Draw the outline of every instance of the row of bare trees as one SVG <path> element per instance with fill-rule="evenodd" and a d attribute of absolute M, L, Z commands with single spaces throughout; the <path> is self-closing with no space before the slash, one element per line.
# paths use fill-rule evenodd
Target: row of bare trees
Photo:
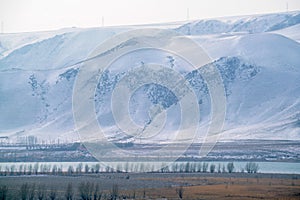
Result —
<path fill-rule="evenodd" d="M 213 173 L 229 173 L 238 172 L 235 167 L 233 162 L 230 162 L 226 164 L 222 164 L 218 163 L 219 164 L 211 163 L 191 162 L 192 163 L 189 162 L 185 163 L 175 163 L 169 167 L 169 166 L 161 168 L 161 172 L 166 172 L 193 173 L 197 172 L 208 173 L 208 172 Z M 257 173 L 259 169 L 259 165 L 253 162 L 249 162 L 248 164 L 247 162 L 245 168 L 240 169 L 240 172 Z"/>
<path fill-rule="evenodd" d="M 42 164 L 36 163 L 34 164 L 21 164 L 17 167 L 13 164 L 9 166 L 5 166 L 4 170 L 3 168 L 2 170 L 2 166 L 0 166 L 0 175 L 30 175 L 35 174 L 33 175 L 42 174 L 51 174 L 56 175 L 61 174 L 63 173 L 63 169 L 62 166 L 54 165 L 53 164 L 52 168 L 50 164 Z"/>
<path fill-rule="evenodd" d="M 257 163 L 250 162 L 246 164 L 245 169 L 248 173 L 257 173 L 259 169 L 259 167 Z"/>
<path fill-rule="evenodd" d="M 111 189 L 109 193 L 104 193 L 101 189 L 99 183 L 87 182 L 81 182 L 78 186 L 77 190 L 74 188 L 72 183 L 68 183 L 65 190 L 58 190 L 54 187 L 49 190 L 45 185 L 38 185 L 38 187 L 34 184 L 25 183 L 21 185 L 17 194 L 13 189 L 10 195 L 7 193 L 11 191 L 9 191 L 7 186 L 0 186 L 0 200 L 14 199 L 27 200 L 56 200 L 60 199 L 71 200 L 99 200 L 103 199 L 108 200 L 115 200 L 122 196 L 119 193 L 118 184 L 113 184 Z M 123 194 L 122 197 L 126 197 Z"/>
<path fill-rule="evenodd" d="M 51 188 L 53 189 L 48 190 L 45 185 L 39 185 L 37 188 L 35 184 L 30 184 L 26 183 L 22 184 L 17 193 L 8 196 L 8 186 L 0 186 L 0 200 L 16 199 L 25 200 L 63 200 L 61 199 L 68 200 L 106 200 L 129 199 L 139 199 L 135 192 L 131 195 L 120 195 L 119 188 L 117 184 L 113 184 L 111 190 L 107 193 L 103 192 L 100 188 L 99 183 L 87 182 L 81 182 L 78 186 L 77 193 L 75 190 L 72 183 L 68 183 L 65 191 L 60 191 L 60 195 L 56 188 Z M 175 190 L 179 198 L 183 199 L 184 190 L 182 185 Z M 146 200 L 146 192 L 145 189 L 141 198 Z"/>
<path fill-rule="evenodd" d="M 52 166 L 49 164 L 40 164 L 38 163 L 26 165 L 21 164 L 17 169 L 15 165 L 6 166 L 3 171 L 0 165 L 0 174 L 5 176 L 10 175 L 36 175 L 40 174 L 57 175 L 67 175 L 86 174 L 90 173 L 95 174 L 106 172 L 106 173 L 133 172 L 150 172 L 173 173 L 193 173 L 197 172 L 208 173 L 208 172 L 213 173 L 217 172 L 220 173 L 227 173 L 237 172 L 233 162 L 230 162 L 226 164 L 220 164 L 201 162 L 184 162 L 178 163 L 176 162 L 169 166 L 165 166 L 163 163 L 160 171 L 154 171 L 154 166 L 150 166 L 144 163 L 132 163 L 119 164 L 114 168 L 107 166 L 104 167 L 99 164 L 91 165 L 80 163 L 75 167 L 72 165 L 70 165 L 65 172 L 61 164 L 60 166 L 55 164 Z M 253 162 L 248 162 L 244 168 L 240 169 L 240 172 L 257 173 L 259 169 L 259 165 Z"/>
<path fill-rule="evenodd" d="M 33 200 L 37 199 L 38 200 L 42 200 L 46 199 L 55 200 L 57 196 L 57 190 L 54 188 L 53 188 L 48 191 L 45 185 L 39 185 L 37 188 L 35 184 L 31 184 L 25 183 L 23 184 L 22 184 L 19 190 L 18 194 L 16 194 L 12 195 L 15 197 L 14 195 L 18 195 L 18 197 L 16 198 L 23 200 Z"/>

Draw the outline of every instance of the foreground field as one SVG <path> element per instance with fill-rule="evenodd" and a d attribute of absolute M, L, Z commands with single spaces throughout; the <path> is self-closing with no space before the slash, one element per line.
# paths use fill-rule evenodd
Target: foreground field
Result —
<path fill-rule="evenodd" d="M 44 197 L 40 199 L 50 199 L 51 194 L 55 193 L 54 199 L 68 199 L 67 196 L 71 195 L 73 199 L 85 199 L 82 188 L 88 184 L 89 188 L 88 194 L 93 200 L 96 185 L 98 185 L 97 198 L 99 199 L 101 193 L 101 199 L 180 199 L 180 192 L 183 199 L 300 199 L 300 175 L 266 174 L 228 173 L 220 174 L 216 173 L 212 174 L 206 173 L 109 173 L 99 173 L 101 174 L 69 176 L 48 176 L 50 175 L 0 177 L 0 187 L 7 186 L 8 190 L 6 199 L 21 199 L 22 187 L 26 182 L 29 188 L 28 192 L 29 194 L 34 184 L 34 199 L 38 199 L 38 196 L 41 192 L 40 188 L 44 188 Z"/>

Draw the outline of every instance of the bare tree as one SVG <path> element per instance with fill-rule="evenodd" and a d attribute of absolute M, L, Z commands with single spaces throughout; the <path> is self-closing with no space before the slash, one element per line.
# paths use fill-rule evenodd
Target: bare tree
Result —
<path fill-rule="evenodd" d="M 87 200 L 88 198 L 88 192 L 86 188 L 86 184 L 83 182 L 81 182 L 78 187 L 79 195 L 82 200 Z"/>
<path fill-rule="evenodd" d="M 98 173 L 100 172 L 100 164 L 98 162 L 95 166 L 95 172 Z"/>
<path fill-rule="evenodd" d="M 113 200 L 117 200 L 117 199 L 119 195 L 118 185 L 117 184 L 113 184 L 111 192 L 111 198 L 109 199 Z"/>
<path fill-rule="evenodd" d="M 29 195 L 29 187 L 28 183 L 23 183 L 20 188 L 20 192 L 19 190 L 20 194 L 19 192 L 20 198 L 22 200 L 27 200 Z"/>
<path fill-rule="evenodd" d="M 253 162 L 248 162 L 250 163 L 246 163 L 245 170 L 249 173 L 257 173 L 259 168 L 258 164 L 257 164 Z"/>
<path fill-rule="evenodd" d="M 58 170 L 57 165 L 53 165 L 52 170 L 52 175 L 56 175 Z"/>
<path fill-rule="evenodd" d="M 10 170 L 9 166 L 6 166 L 5 169 L 5 175 L 9 175 Z"/>
<path fill-rule="evenodd" d="M 79 185 L 78 190 L 79 188 L 79 194 L 81 199 L 84 200 L 92 200 L 93 192 L 94 184 L 89 182 L 83 183 L 85 182 L 81 182 Z"/>
<path fill-rule="evenodd" d="M 136 198 L 136 191 L 134 190 L 131 198 L 134 199 Z"/>
<path fill-rule="evenodd" d="M 62 164 L 59 168 L 58 166 L 57 173 L 57 174 L 62 175 L 63 173 L 63 169 Z"/>
<path fill-rule="evenodd" d="M 202 172 L 207 172 L 208 168 L 208 163 L 206 163 L 204 162 L 202 166 Z"/>
<path fill-rule="evenodd" d="M 197 166 L 195 162 L 192 162 L 190 165 L 190 172 L 194 172 L 193 173 L 197 171 L 196 167 L 197 169 Z"/>
<path fill-rule="evenodd" d="M 5 186 L 1 186 L 0 189 L 0 200 L 6 200 L 7 199 L 8 187 L 4 185 Z"/>
<path fill-rule="evenodd" d="M 180 186 L 180 187 L 176 189 L 176 192 L 179 198 L 182 199 L 183 199 L 183 196 L 184 190 L 182 186 Z"/>
<path fill-rule="evenodd" d="M 222 168 L 222 173 L 225 173 L 226 171 L 225 165 L 223 163 Z"/>
<path fill-rule="evenodd" d="M 178 171 L 178 164 L 177 163 L 173 163 L 172 168 L 172 172 L 174 173 Z"/>
<path fill-rule="evenodd" d="M 219 162 L 218 167 L 218 173 L 221 173 L 221 164 Z"/>
<path fill-rule="evenodd" d="M 80 173 L 82 173 L 83 164 L 81 163 L 79 163 L 76 168 L 76 173 L 82 174 Z"/>
<path fill-rule="evenodd" d="M 33 169 L 33 173 L 37 175 L 38 174 L 39 164 L 40 163 L 35 163 Z M 42 167 L 42 166 L 41 165 L 41 167 Z M 41 171 L 42 171 L 42 170 L 41 169 Z"/>
<path fill-rule="evenodd" d="M 74 170 L 72 166 L 70 165 L 68 168 L 68 175 L 72 175 L 74 172 Z"/>
<path fill-rule="evenodd" d="M 124 166 L 124 170 L 127 174 L 129 170 L 129 163 L 127 161 Z M 96 173 L 97 173 L 97 172 L 96 171 Z"/>
<path fill-rule="evenodd" d="M 65 196 L 66 200 L 72 200 L 73 198 L 73 194 L 74 196 L 73 191 L 72 183 L 68 183 L 66 192 Z"/>
<path fill-rule="evenodd" d="M 30 200 L 34 200 L 35 194 L 35 184 L 32 184 L 29 188 L 29 192 L 28 199 Z"/>
<path fill-rule="evenodd" d="M 144 187 L 143 192 L 143 199 L 147 198 L 146 197 L 146 189 Z"/>
<path fill-rule="evenodd" d="M 21 175 L 23 171 L 23 164 L 20 164 L 19 166 L 19 170 L 18 174 Z"/>
<path fill-rule="evenodd" d="M 202 163 L 200 162 L 198 162 L 197 167 L 197 172 L 201 172 L 202 168 Z"/>
<path fill-rule="evenodd" d="M 98 182 L 95 187 L 94 193 L 93 196 L 94 197 L 93 200 L 101 200 L 102 194 L 101 190 L 100 192 L 100 187 Z"/>
<path fill-rule="evenodd" d="M 31 175 L 32 171 L 32 165 L 30 164 L 28 168 L 28 175 Z"/>
<path fill-rule="evenodd" d="M 227 169 L 229 173 L 232 173 L 234 169 L 234 166 L 233 162 L 231 162 L 227 164 Z"/>
<path fill-rule="evenodd" d="M 24 165 L 23 172 L 24 176 L 26 174 L 27 170 L 27 165 Z"/>
<path fill-rule="evenodd" d="M 88 173 L 90 168 L 87 163 L 85 166 L 85 173 Z"/>
<path fill-rule="evenodd" d="M 164 166 L 162 169 L 161 167 L 161 171 L 162 173 L 166 173 L 170 172 L 169 166 L 168 165 Z M 143 170 L 139 171 L 142 172 L 144 172 L 144 166 L 143 162 L 141 165 L 143 168 L 140 169 L 143 169 Z"/>
<path fill-rule="evenodd" d="M 114 173 L 115 171 L 113 167 L 110 168 L 110 173 Z"/>
<path fill-rule="evenodd" d="M 254 163 L 253 162 L 254 167 L 253 165 L 253 173 L 257 173 L 259 169 L 259 168 L 258 164 Z"/>
<path fill-rule="evenodd" d="M 215 164 L 212 163 L 210 166 L 210 173 L 214 173 L 215 171 L 215 166 L 216 168 Z"/>
<path fill-rule="evenodd" d="M 89 199 L 87 200 L 92 200 L 93 199 L 94 191 L 94 183 L 92 182 L 88 182 L 88 191 L 89 197 L 88 195 Z"/>
<path fill-rule="evenodd" d="M 44 172 L 44 164 L 42 164 L 39 166 L 40 168 L 40 173 L 43 174 Z M 36 171 L 37 173 L 38 169 L 37 167 L 37 171 L 36 169 L 35 171 L 35 165 L 34 167 L 34 174 L 35 172 Z M 36 162 L 36 164 L 37 164 L 37 163 Z"/>
<path fill-rule="evenodd" d="M 116 169 L 117 174 L 118 173 L 122 172 L 122 166 L 119 162 L 119 164 L 117 164 Z"/>
<path fill-rule="evenodd" d="M 38 200 L 43 200 L 45 198 L 46 194 L 45 185 L 39 185 L 38 188 L 37 192 L 37 196 Z"/>
<path fill-rule="evenodd" d="M 110 167 L 107 165 L 105 168 L 105 172 L 108 173 L 110 171 Z"/>
<path fill-rule="evenodd" d="M 190 172 L 190 163 L 188 161 L 185 166 L 185 172 L 187 172 L 185 173 Z"/>
<path fill-rule="evenodd" d="M 49 165 L 47 164 L 43 164 L 45 165 L 41 165 L 40 169 L 42 170 L 40 170 L 41 172 L 46 174 L 50 172 L 51 167 L 50 163 Z"/>
<path fill-rule="evenodd" d="M 10 174 L 13 175 L 14 175 L 15 169 L 15 165 L 11 165 L 10 168 Z"/>
<path fill-rule="evenodd" d="M 184 172 L 185 166 L 184 162 L 183 164 L 182 162 L 179 166 L 179 172 Z"/>
<path fill-rule="evenodd" d="M 49 198 L 52 200 L 55 200 L 57 195 L 57 192 L 55 188 L 53 187 L 50 192 L 49 194 Z"/>

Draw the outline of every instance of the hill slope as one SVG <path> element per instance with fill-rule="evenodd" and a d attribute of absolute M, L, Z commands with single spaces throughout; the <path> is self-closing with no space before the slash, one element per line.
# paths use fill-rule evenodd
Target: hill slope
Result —
<path fill-rule="evenodd" d="M 214 64 L 220 72 L 226 92 L 227 108 L 226 117 L 222 139 L 283 139 L 300 140 L 300 53 L 299 34 L 300 12 L 287 13 L 217 19 L 213 20 L 202 20 L 180 25 L 174 29 L 186 35 L 201 45 L 212 59 Z M 12 138 L 16 136 L 34 135 L 44 140 L 59 138 L 70 141 L 79 140 L 75 130 L 72 112 L 72 95 L 73 87 L 80 65 L 76 64 L 84 59 L 100 44 L 111 36 L 134 27 L 118 27 L 113 28 L 69 29 L 49 32 L 16 34 L 5 34 L 0 36 L 0 136 L 8 135 Z M 124 139 L 124 134 L 116 127 L 110 107 L 110 96 L 116 84 L 128 71 L 123 65 L 130 65 L 141 66 L 145 63 L 162 63 L 168 67 L 181 69 L 183 74 L 192 86 L 197 96 L 201 111 L 201 119 L 200 123 L 203 131 L 198 135 L 201 139 L 207 131 L 211 115 L 210 96 L 206 85 L 197 69 L 191 71 L 187 63 L 179 57 L 166 52 L 148 51 L 141 51 L 127 57 L 115 63 L 113 67 L 123 69 L 118 71 L 106 71 L 99 84 L 95 99 L 95 108 L 99 121 L 109 132 L 108 136 L 114 140 Z M 149 120 L 148 111 L 154 105 L 159 105 L 167 109 L 171 105 L 175 105 L 177 101 L 173 93 L 166 88 L 156 85 L 147 85 L 136 92 L 130 100 L 130 114 L 137 124 L 143 125 Z M 175 106 L 169 111 L 169 116 L 164 132 L 152 140 L 159 142 L 168 140 L 172 131 L 177 129 L 180 118 L 178 114 L 179 108 Z"/>

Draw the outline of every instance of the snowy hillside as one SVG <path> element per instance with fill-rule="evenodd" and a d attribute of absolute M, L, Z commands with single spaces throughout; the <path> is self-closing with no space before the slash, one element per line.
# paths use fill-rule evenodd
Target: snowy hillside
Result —
<path fill-rule="evenodd" d="M 300 140 L 300 12 L 291 12 L 265 15 L 233 17 L 195 21 L 184 24 L 178 23 L 177 27 L 166 25 L 149 25 L 141 28 L 154 27 L 171 29 L 183 34 L 197 42 L 208 54 L 219 71 L 224 85 L 226 96 L 226 117 L 224 125 L 224 131 L 221 139 L 279 139 Z M 140 27 L 128 27 L 96 28 L 82 29 L 74 28 L 48 32 L 8 34 L 0 34 L 0 136 L 8 136 L 12 138 L 19 136 L 33 135 L 45 140 L 58 138 L 69 141 L 80 140 L 75 130 L 72 109 L 72 99 L 73 87 L 80 68 L 80 63 L 100 44 L 112 36 L 125 31 Z M 170 53 L 152 50 L 144 50 L 124 57 L 115 62 L 101 77 L 95 92 L 95 111 L 98 117 L 99 124 L 109 130 L 108 137 L 114 140 L 129 138 L 119 130 L 114 121 L 111 107 L 111 96 L 116 84 L 129 72 L 127 66 L 134 66 L 139 67 L 149 63 L 160 63 L 167 67 L 181 70 L 181 73 L 191 85 L 198 99 L 201 112 L 200 123 L 202 130 L 197 137 L 202 138 L 209 126 L 211 114 L 211 101 L 208 88 L 198 69 L 191 70 L 188 63 L 178 56 Z M 164 130 L 160 135 L 153 138 L 154 141 L 168 141 L 172 136 L 172 131 L 177 129 L 180 119 L 178 101 L 177 97 L 168 88 L 155 84 L 148 84 L 137 90 L 129 101 L 130 114 L 134 121 L 142 126 L 149 122 L 148 110 L 157 105 L 167 110 L 168 116 Z"/>
<path fill-rule="evenodd" d="M 193 35 L 210 34 L 225 33 L 236 32 L 255 33 L 259 33 L 278 30 L 295 25 L 300 23 L 300 16 L 299 12 L 293 12 L 289 13 L 282 13 L 276 14 L 260 15 L 240 17 L 236 17 L 216 19 L 204 20 L 196 21 L 182 25 L 177 30 L 182 33 L 186 35 Z"/>

